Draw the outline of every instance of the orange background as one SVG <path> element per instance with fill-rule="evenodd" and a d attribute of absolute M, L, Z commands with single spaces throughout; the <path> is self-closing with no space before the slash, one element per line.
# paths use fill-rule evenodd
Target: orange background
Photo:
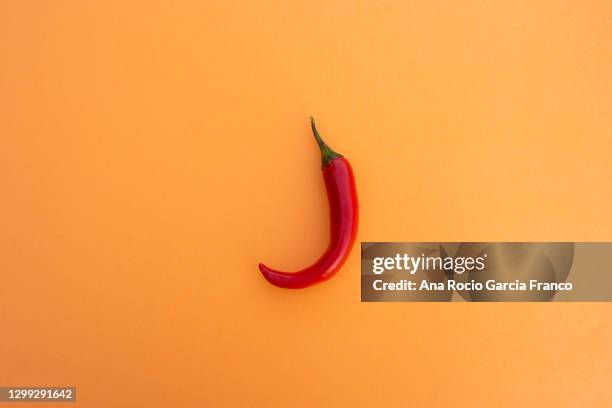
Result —
<path fill-rule="evenodd" d="M 612 240 L 612 118 L 612 5 L 605 1 L 306 1 L 192 1 L 171 1 L 4 1 L 0 3 L 0 274 L 0 385 L 75 385 L 81 407 L 177 406 L 467 406 L 610 406 L 612 390 L 610 304 L 360 304 L 359 251 L 355 249 L 343 270 L 330 282 L 302 291 L 280 290 L 263 281 L 256 267 L 259 260 L 277 268 L 297 269 L 313 261 L 327 245 L 327 208 L 318 155 L 306 118 L 314 114 L 325 139 L 353 163 L 362 208 L 358 241 L 550 240 Z"/>

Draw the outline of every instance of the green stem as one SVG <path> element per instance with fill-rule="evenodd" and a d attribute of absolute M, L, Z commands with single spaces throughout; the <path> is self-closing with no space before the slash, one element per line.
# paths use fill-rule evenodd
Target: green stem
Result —
<path fill-rule="evenodd" d="M 317 130 L 314 118 L 310 116 L 311 127 L 315 138 L 319 146 L 321 153 L 322 163 L 322 167 L 324 167 L 331 161 L 337 158 L 343 157 L 342 155 L 336 152 L 329 147 L 323 140 Z"/>

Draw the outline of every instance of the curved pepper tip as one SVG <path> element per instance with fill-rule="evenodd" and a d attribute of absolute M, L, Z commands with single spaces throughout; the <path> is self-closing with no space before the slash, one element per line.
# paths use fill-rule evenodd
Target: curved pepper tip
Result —
<path fill-rule="evenodd" d="M 273 285 L 281 288 L 290 289 L 298 289 L 307 287 L 315 282 L 309 282 L 302 279 L 295 279 L 299 277 L 299 273 L 290 273 L 282 272 L 271 269 L 262 263 L 258 264 L 259 269 L 263 276 L 267 281 Z"/>
<path fill-rule="evenodd" d="M 270 269 L 264 264 L 260 262 L 258 265 L 258 267 L 263 276 L 267 278 L 268 277 L 270 273 Z"/>
<path fill-rule="evenodd" d="M 268 267 L 264 264 L 260 262 L 258 265 L 258 267 L 261 273 L 266 280 L 271 283 L 278 286 L 273 279 L 273 276 L 274 272 Z"/>

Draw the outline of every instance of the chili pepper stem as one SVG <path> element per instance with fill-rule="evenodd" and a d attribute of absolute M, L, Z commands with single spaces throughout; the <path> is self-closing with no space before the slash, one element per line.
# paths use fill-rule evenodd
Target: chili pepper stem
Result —
<path fill-rule="evenodd" d="M 342 155 L 336 152 L 329 147 L 323 140 L 317 130 L 314 118 L 310 117 L 312 131 L 321 151 L 322 168 L 326 166 L 329 162 L 337 158 L 343 157 Z"/>

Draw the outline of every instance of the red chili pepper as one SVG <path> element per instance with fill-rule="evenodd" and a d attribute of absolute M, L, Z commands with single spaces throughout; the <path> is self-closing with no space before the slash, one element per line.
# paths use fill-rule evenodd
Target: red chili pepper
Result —
<path fill-rule="evenodd" d="M 321 150 L 323 178 L 325 182 L 328 198 L 331 222 L 330 226 L 331 234 L 329 245 L 324 254 L 312 265 L 300 271 L 291 273 L 274 270 L 260 263 L 259 268 L 264 277 L 271 283 L 279 287 L 296 289 L 306 287 L 327 280 L 335 274 L 347 259 L 356 237 L 358 221 L 358 204 L 354 178 L 351 166 L 345 158 L 331 149 L 321 138 L 316 128 L 314 119 L 311 117 L 311 125 L 314 136 Z"/>

